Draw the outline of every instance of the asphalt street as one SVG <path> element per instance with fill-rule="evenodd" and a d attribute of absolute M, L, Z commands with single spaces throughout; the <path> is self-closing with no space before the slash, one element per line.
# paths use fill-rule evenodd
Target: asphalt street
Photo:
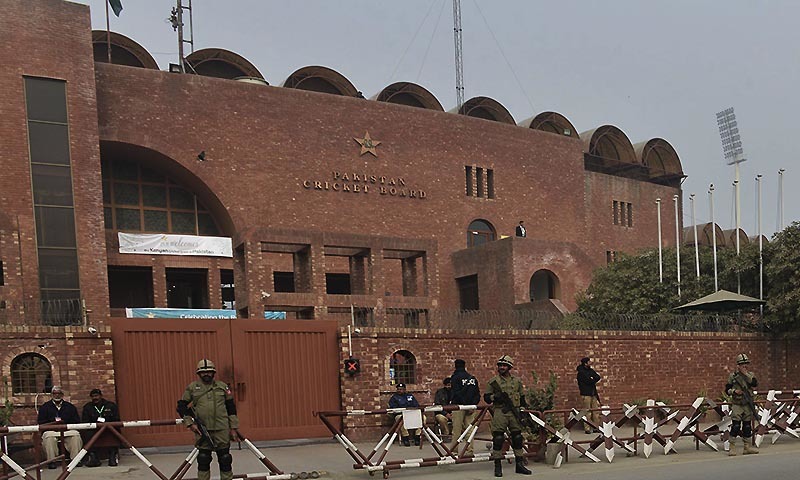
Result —
<path fill-rule="evenodd" d="M 755 478 L 768 478 L 772 480 L 795 479 L 799 476 L 797 458 L 800 453 L 800 441 L 783 436 L 775 445 L 769 444 L 770 437 L 765 438 L 759 455 L 728 457 L 725 452 L 715 452 L 702 445 L 697 451 L 693 442 L 685 438 L 678 441 L 676 454 L 664 455 L 663 449 L 655 448 L 650 458 L 645 458 L 640 452 L 638 456 L 627 456 L 623 450 L 617 449 L 613 463 L 606 462 L 601 450 L 595 451 L 603 462 L 595 463 L 572 452 L 566 462 L 558 470 L 547 464 L 533 463 L 529 465 L 537 479 L 648 480 L 695 480 L 704 479 L 751 480 Z M 269 442 L 258 445 L 267 457 L 286 473 L 319 472 L 323 479 L 357 479 L 382 478 L 379 471 L 372 478 L 365 470 L 353 470 L 351 459 L 337 442 L 327 442 L 296 445 L 286 442 Z M 395 470 L 390 473 L 390 479 L 407 479 L 432 478 L 446 480 L 494 479 L 490 462 L 481 463 Z M 78 468 L 68 478 L 76 480 L 103 479 L 121 479 L 132 480 L 157 478 L 143 463 L 130 453 L 123 453 L 119 467 Z M 188 449 L 142 449 L 148 459 L 169 477 L 188 453 Z M 267 472 L 252 453 L 246 450 L 234 450 L 234 472 L 238 474 Z M 422 451 L 412 448 L 393 447 L 388 458 L 395 459 L 433 456 L 433 451 L 427 446 Z M 524 478 L 513 473 L 513 464 L 504 463 L 505 478 Z M 61 470 L 44 470 L 41 477 L 46 480 L 56 479 Z M 212 478 L 218 478 L 216 462 L 212 466 Z M 372 444 L 358 444 L 362 450 L 371 450 Z M 196 477 L 196 468 L 192 467 L 186 477 Z"/>

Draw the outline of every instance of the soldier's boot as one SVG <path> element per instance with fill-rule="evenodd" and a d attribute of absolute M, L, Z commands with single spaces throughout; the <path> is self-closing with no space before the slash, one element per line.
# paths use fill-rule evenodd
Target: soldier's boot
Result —
<path fill-rule="evenodd" d="M 109 466 L 113 467 L 118 465 L 119 452 L 118 448 L 112 448 L 109 453 L 108 463 L 108 467 Z"/>
<path fill-rule="evenodd" d="M 220 472 L 220 480 L 233 480 L 233 473 L 232 471 L 229 471 L 225 472 Z"/>
<path fill-rule="evenodd" d="M 89 455 L 89 459 L 86 465 L 88 467 L 97 467 L 101 465 L 101 463 L 97 456 L 95 452 L 89 452 L 88 457 Z"/>
<path fill-rule="evenodd" d="M 525 475 L 530 475 L 532 474 L 531 470 L 527 469 L 524 462 L 524 457 L 518 456 L 515 458 L 516 462 L 515 473 Z"/>
<path fill-rule="evenodd" d="M 206 471 L 199 471 L 198 469 L 198 474 L 197 479 L 200 480 L 210 480 L 211 478 L 211 474 L 210 470 Z"/>
<path fill-rule="evenodd" d="M 401 442 L 403 446 L 408 447 L 410 446 L 410 441 L 408 436 L 402 436 L 401 438 Z"/>
<path fill-rule="evenodd" d="M 729 447 L 728 456 L 737 456 L 736 449 L 736 437 L 731 437 L 729 443 Z"/>
<path fill-rule="evenodd" d="M 502 469 L 502 460 L 498 459 L 497 459 L 495 460 L 494 461 L 494 476 L 497 477 L 501 477 L 503 476 Z"/>
<path fill-rule="evenodd" d="M 420 437 L 420 435 L 414 435 L 413 437 L 413 441 L 415 446 L 419 446 L 421 442 Z"/>
<path fill-rule="evenodd" d="M 751 447 L 752 438 L 743 438 L 743 454 L 745 455 L 754 454 L 758 454 L 759 450 L 753 445 Z"/>

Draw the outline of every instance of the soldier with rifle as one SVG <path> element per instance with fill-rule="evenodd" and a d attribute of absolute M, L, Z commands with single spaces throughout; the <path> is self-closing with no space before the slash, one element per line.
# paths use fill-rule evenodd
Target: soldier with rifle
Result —
<path fill-rule="evenodd" d="M 731 398 L 731 416 L 732 422 L 730 435 L 731 441 L 729 456 L 736 456 L 734 443 L 741 431 L 743 448 L 743 455 L 760 453 L 751 443 L 752 431 L 752 421 L 756 412 L 753 396 L 753 390 L 757 385 L 757 380 L 754 374 L 748 371 L 746 366 L 751 362 L 745 353 L 741 353 L 736 357 L 737 369 L 731 373 L 726 384 L 726 392 Z"/>
<path fill-rule="evenodd" d="M 516 465 L 515 472 L 519 474 L 530 475 L 531 471 L 525 467 L 522 430 L 521 409 L 528 406 L 525 401 L 523 384 L 518 378 L 511 375 L 510 371 L 513 367 L 513 359 L 507 355 L 503 355 L 497 362 L 497 375 L 490 380 L 484 398 L 485 402 L 492 404 L 492 419 L 491 423 L 492 443 L 493 448 L 490 457 L 494 462 L 494 475 L 502 478 L 502 463 L 503 456 L 502 449 L 505 438 L 505 432 L 508 431 L 515 457 Z"/>
<path fill-rule="evenodd" d="M 200 379 L 189 384 L 177 405 L 178 414 L 182 416 L 186 426 L 195 433 L 196 439 L 195 445 L 199 451 L 197 458 L 198 470 L 198 480 L 211 480 L 210 467 L 212 459 L 212 451 L 216 452 L 221 480 L 229 480 L 233 479 L 232 464 L 232 456 L 230 452 L 230 441 L 242 438 L 238 431 L 239 422 L 232 392 L 226 383 L 214 379 L 216 368 L 212 361 L 204 359 L 199 361 L 196 372 Z"/>

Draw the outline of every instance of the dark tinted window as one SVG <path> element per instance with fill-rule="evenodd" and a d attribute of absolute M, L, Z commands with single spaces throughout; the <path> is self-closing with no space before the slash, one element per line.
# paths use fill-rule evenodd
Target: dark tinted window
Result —
<path fill-rule="evenodd" d="M 27 111 L 29 120 L 35 120 L 52 122 L 67 123 L 66 97 L 65 88 L 65 82 L 58 80 L 39 78 L 25 78 L 25 83 Z"/>
<path fill-rule="evenodd" d="M 39 248 L 39 262 L 40 284 L 43 289 L 47 288 L 56 289 L 78 289 L 78 284 L 77 280 L 78 265 L 76 253 L 74 249 L 61 249 Z"/>
<path fill-rule="evenodd" d="M 42 123 L 31 121 L 29 124 L 29 139 L 31 162 L 36 163 L 45 163 L 52 164 L 69 165 L 70 161 L 69 149 L 68 128 L 66 125 L 62 125 Z"/>
<path fill-rule="evenodd" d="M 76 247 L 75 235 L 74 212 L 73 208 L 51 207 L 44 207 L 36 206 L 35 213 L 37 232 L 37 244 L 41 247 Z"/>
<path fill-rule="evenodd" d="M 52 205 L 71 206 L 73 203 L 71 177 L 71 169 L 67 167 L 33 164 L 32 168 L 34 191 L 34 203 L 41 205 Z"/>

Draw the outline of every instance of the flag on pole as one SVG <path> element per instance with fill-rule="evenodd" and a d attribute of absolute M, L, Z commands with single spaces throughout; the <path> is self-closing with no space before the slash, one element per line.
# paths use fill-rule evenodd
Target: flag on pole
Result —
<path fill-rule="evenodd" d="M 107 0 L 110 5 L 115 15 L 115 16 L 119 17 L 120 14 L 123 9 L 123 7 L 121 3 L 121 0 Z"/>

